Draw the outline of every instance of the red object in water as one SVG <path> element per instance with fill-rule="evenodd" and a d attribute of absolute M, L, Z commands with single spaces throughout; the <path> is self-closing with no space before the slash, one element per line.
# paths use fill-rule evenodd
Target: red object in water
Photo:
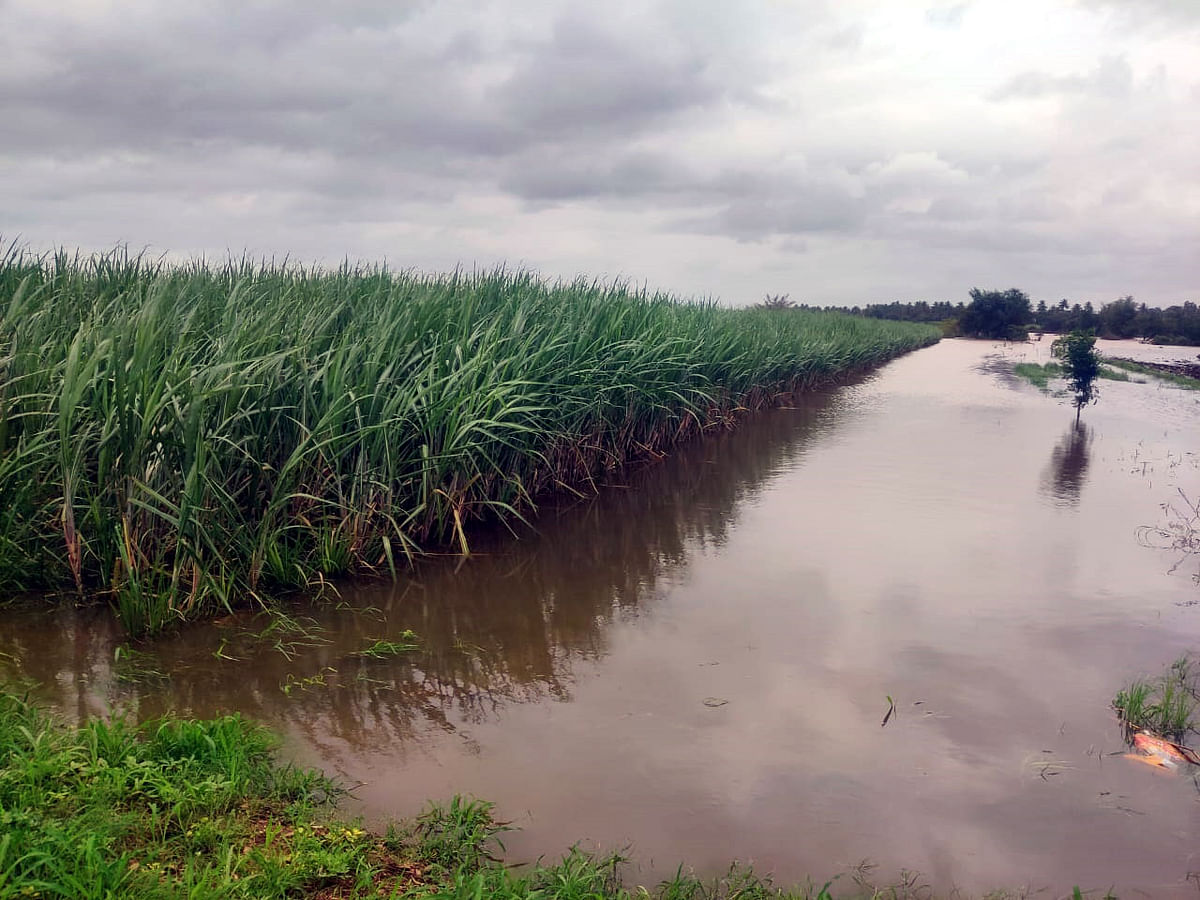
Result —
<path fill-rule="evenodd" d="M 1181 763 L 1200 764 L 1195 753 L 1187 748 L 1147 732 L 1139 732 L 1133 736 L 1133 745 L 1140 755 L 1129 755 L 1134 759 L 1167 768 L 1175 768 Z"/>

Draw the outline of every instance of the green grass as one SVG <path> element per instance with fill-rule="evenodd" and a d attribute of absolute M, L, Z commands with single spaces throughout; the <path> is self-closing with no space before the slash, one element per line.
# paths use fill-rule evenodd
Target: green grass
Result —
<path fill-rule="evenodd" d="M 1197 726 L 1197 698 L 1198 676 L 1193 658 L 1189 656 L 1181 656 L 1164 673 L 1155 679 L 1137 678 L 1117 693 L 1112 703 L 1122 724 L 1129 733 L 1144 730 L 1181 742 L 1190 731 L 1195 731 Z"/>
<path fill-rule="evenodd" d="M 126 718 L 89 722 L 75 729 L 59 726 L 19 696 L 4 691 L 0 695 L 0 898 L 32 896 L 81 898 L 199 896 L 275 896 L 362 868 L 362 854 L 354 841 L 333 830 L 297 839 L 293 830 L 333 789 L 324 776 L 275 765 L 270 756 L 273 738 L 236 715 L 209 721 L 162 720 L 136 725 Z M 293 858 L 286 866 L 280 848 L 286 843 Z"/>
<path fill-rule="evenodd" d="M 332 575 L 392 570 L 431 548 L 468 553 L 470 522 L 527 515 L 546 492 L 588 485 L 629 460 L 653 455 L 786 396 L 937 340 L 937 328 L 810 311 L 733 310 L 584 280 L 550 284 L 526 272 L 499 271 L 426 276 L 367 266 L 324 270 L 240 261 L 169 266 L 128 254 L 34 257 L 13 248 L 0 256 L 0 591 L 67 589 L 111 604 L 130 633 L 154 632 L 172 623 L 275 597 L 289 589 L 324 587 Z"/>
<path fill-rule="evenodd" d="M 164 682 L 169 679 L 168 674 L 157 667 L 155 657 L 122 644 L 115 648 L 112 670 L 118 681 L 129 683 L 151 684 Z"/>
<path fill-rule="evenodd" d="M 735 864 L 723 876 L 704 880 L 680 868 L 674 876 L 650 888 L 626 885 L 621 855 L 592 855 L 572 848 L 557 862 L 510 868 L 500 860 L 507 825 L 496 820 L 491 803 L 458 797 L 430 807 L 414 821 L 374 832 L 334 817 L 338 789 L 322 774 L 279 765 L 272 759 L 273 738 L 260 728 L 237 716 L 206 720 L 161 719 L 138 724 L 121 717 L 69 727 L 53 720 L 21 696 L 0 689 L 0 900 L 29 897 L 92 900 L 168 898 L 364 898 L 543 900 L 752 900 L 848 897 L 931 898 L 936 893 L 917 876 L 907 872 L 894 882 L 877 885 L 865 866 L 829 882 L 783 889 L 749 867 Z"/>
<path fill-rule="evenodd" d="M 1149 376 L 1174 385 L 1187 390 L 1200 390 L 1200 380 L 1184 375 L 1160 370 L 1125 360 L 1106 359 L 1106 364 L 1127 372 Z"/>
<path fill-rule="evenodd" d="M 1062 377 L 1063 371 L 1061 366 L 1056 363 L 1039 364 L 1035 363 L 1019 363 L 1014 366 L 1014 374 L 1028 381 L 1040 390 L 1049 391 L 1049 381 L 1054 378 Z M 1130 380 L 1128 374 L 1106 367 L 1101 367 L 1098 378 L 1109 380 L 1126 382 Z"/>
<path fill-rule="evenodd" d="M 378 659 L 390 658 L 419 648 L 415 633 L 410 630 L 405 630 L 399 636 L 402 641 L 378 640 L 351 655 L 365 658 Z"/>
<path fill-rule="evenodd" d="M 1017 376 L 1025 379 L 1038 388 L 1044 391 L 1048 389 L 1048 383 L 1051 378 L 1061 377 L 1062 371 L 1061 366 L 1055 363 L 1042 364 L 1032 363 L 1019 363 L 1014 366 L 1014 372 Z"/>

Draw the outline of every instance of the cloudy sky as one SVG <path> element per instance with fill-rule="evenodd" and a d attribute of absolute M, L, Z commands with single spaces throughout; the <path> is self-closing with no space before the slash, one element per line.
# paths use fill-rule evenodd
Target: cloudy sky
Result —
<path fill-rule="evenodd" d="M 1128 293 L 1157 306 L 1200 298 L 1200 0 L 760 0 L 657 0 L 586 2 L 551 0 L 215 0 L 191 4 L 156 0 L 0 0 L 0 234 L 35 248 L 129 246 L 185 256 L 247 251 L 311 262 L 367 259 L 426 270 L 503 263 L 533 267 L 548 276 L 598 275 L 739 305 L 776 293 L 817 304 L 964 298 L 970 287 L 1022 287 L 1036 299 L 1108 300 Z"/>

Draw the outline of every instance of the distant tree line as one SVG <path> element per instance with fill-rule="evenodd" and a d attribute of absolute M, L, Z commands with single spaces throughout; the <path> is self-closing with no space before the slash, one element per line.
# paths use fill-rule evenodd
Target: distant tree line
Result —
<path fill-rule="evenodd" d="M 963 302 L 955 304 L 946 301 L 932 302 L 920 301 L 905 303 L 896 301 L 888 304 L 870 304 L 862 307 L 854 306 L 849 311 L 853 314 L 860 314 L 870 318 L 927 323 L 936 323 L 951 319 L 960 319 L 966 306 Z"/>
<path fill-rule="evenodd" d="M 1089 302 L 1082 307 L 1077 303 L 1069 307 L 1066 299 L 1051 307 L 1040 301 L 1034 311 L 1034 322 L 1045 331 L 1059 333 L 1077 330 L 1095 329 L 1100 336 L 1106 338 L 1141 338 L 1155 343 L 1200 346 L 1200 307 L 1194 301 L 1163 308 L 1148 307 L 1145 303 L 1137 303 L 1131 295 L 1103 305 L 1097 313 Z"/>
<path fill-rule="evenodd" d="M 1034 306 L 1026 294 L 1016 289 L 984 291 L 973 288 L 970 303 L 931 302 L 921 301 L 824 308 L 872 318 L 941 324 L 947 335 L 963 334 L 993 338 L 1017 338 L 1029 332 L 1064 334 L 1076 331 L 1091 331 L 1104 338 L 1119 339 L 1137 338 L 1155 343 L 1200 346 L 1200 306 L 1191 301 L 1165 308 L 1150 307 L 1127 296 L 1105 304 L 1097 311 L 1091 302 L 1070 304 L 1066 298 L 1053 305 L 1041 300 Z M 788 302 L 787 308 L 808 308 L 804 305 Z"/>

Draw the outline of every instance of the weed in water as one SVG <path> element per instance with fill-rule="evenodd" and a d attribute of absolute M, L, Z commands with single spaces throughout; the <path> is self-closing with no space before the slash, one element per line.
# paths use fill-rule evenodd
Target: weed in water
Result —
<path fill-rule="evenodd" d="M 222 638 L 219 646 L 212 654 L 214 658 L 229 661 L 236 662 L 241 661 L 241 658 L 230 655 L 226 650 L 228 643 L 228 639 Z"/>
<path fill-rule="evenodd" d="M 123 682 L 149 684 L 167 680 L 170 676 L 157 666 L 157 661 L 151 654 L 135 650 L 125 645 L 118 645 L 114 652 L 113 672 L 118 680 Z"/>
<path fill-rule="evenodd" d="M 1138 539 L 1144 546 L 1168 550 L 1179 554 L 1178 560 L 1169 571 L 1173 573 L 1190 559 L 1200 556 L 1200 501 L 1194 503 L 1182 489 L 1178 489 L 1179 501 L 1163 503 L 1161 507 L 1166 519 L 1165 524 L 1158 526 L 1143 526 L 1138 529 Z M 1195 581 L 1200 585 L 1200 570 L 1193 575 Z"/>
<path fill-rule="evenodd" d="M 378 640 L 363 649 L 353 652 L 352 656 L 375 659 L 389 658 L 407 652 L 418 649 L 417 636 L 412 630 L 406 630 L 397 637 L 401 639 L 397 641 L 383 640 Z"/>
<path fill-rule="evenodd" d="M 326 667 L 312 675 L 298 678 L 289 672 L 285 682 L 280 685 L 281 692 L 290 696 L 294 690 L 306 691 L 315 687 L 325 687 L 329 686 L 328 676 L 337 674 L 337 670 L 331 667 Z"/>
<path fill-rule="evenodd" d="M 249 632 L 243 636 L 258 642 L 266 643 L 276 652 L 291 660 L 303 649 L 310 648 L 329 643 L 324 634 L 325 629 L 316 620 L 306 617 L 293 617 L 278 609 L 267 611 L 269 623 L 257 633 Z"/>
<path fill-rule="evenodd" d="M 1185 655 L 1176 660 L 1164 674 L 1155 679 L 1136 679 L 1116 694 L 1112 705 L 1128 735 L 1144 730 L 1180 742 L 1197 726 L 1197 677 L 1193 658 Z"/>

